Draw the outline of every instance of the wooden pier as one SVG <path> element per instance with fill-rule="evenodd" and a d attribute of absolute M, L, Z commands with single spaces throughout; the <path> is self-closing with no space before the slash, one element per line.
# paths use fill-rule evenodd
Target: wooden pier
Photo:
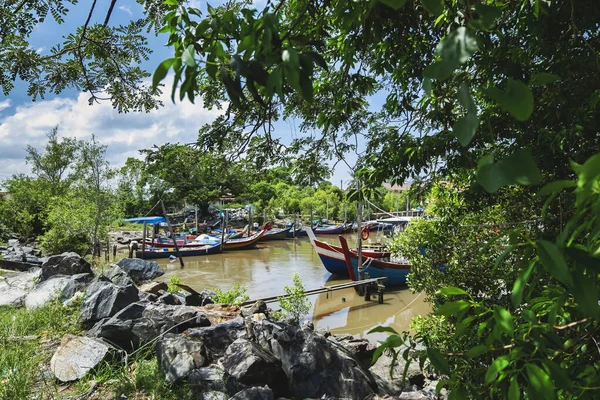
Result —
<path fill-rule="evenodd" d="M 323 286 L 319 288 L 305 291 L 304 294 L 307 296 L 335 291 L 350 288 L 358 289 L 360 293 L 364 294 L 365 300 L 369 301 L 372 293 L 378 292 L 378 300 L 379 304 L 383 304 L 383 289 L 384 291 L 383 281 L 387 279 L 386 277 L 381 277 L 379 278 L 375 278 L 367 279 L 329 286 Z M 262 301 L 266 303 L 271 303 L 279 300 L 277 299 L 291 297 L 287 294 L 283 294 L 278 296 L 273 296 L 250 300 L 243 302 L 241 306 L 251 305 L 258 301 Z"/>

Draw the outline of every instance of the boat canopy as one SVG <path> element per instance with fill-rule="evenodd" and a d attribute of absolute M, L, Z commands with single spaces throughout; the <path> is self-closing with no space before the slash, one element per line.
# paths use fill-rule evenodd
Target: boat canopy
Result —
<path fill-rule="evenodd" d="M 166 221 L 164 217 L 158 216 L 149 216 L 145 217 L 137 217 L 124 219 L 123 221 L 133 223 L 143 224 L 145 222 L 149 224 L 165 223 Z"/>

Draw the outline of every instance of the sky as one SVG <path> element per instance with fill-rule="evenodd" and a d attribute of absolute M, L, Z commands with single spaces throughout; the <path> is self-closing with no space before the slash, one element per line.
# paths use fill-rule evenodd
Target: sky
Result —
<path fill-rule="evenodd" d="M 108 146 L 107 157 L 113 167 L 122 166 L 128 157 L 141 158 L 138 150 L 169 142 L 190 143 L 196 140 L 199 127 L 213 121 L 222 111 L 205 109 L 200 101 L 193 104 L 186 100 L 174 104 L 170 99 L 170 90 L 165 90 L 162 96 L 164 107 L 149 113 L 134 113 L 120 114 L 107 102 L 90 106 L 88 102 L 89 95 L 71 90 L 65 91 L 58 95 L 49 95 L 34 102 L 26 95 L 27 85 L 18 81 L 9 96 L 0 97 L 0 182 L 16 173 L 29 173 L 30 169 L 25 160 L 27 144 L 42 150 L 45 144 L 46 134 L 52 127 L 59 126 L 59 136 L 75 137 L 87 140 L 93 133 L 99 142 Z M 64 36 L 73 31 L 85 21 L 90 5 L 90 1 L 81 1 L 76 5 L 71 7 L 64 24 L 59 25 L 49 18 L 37 27 L 30 40 L 31 47 L 44 54 L 54 45 L 61 42 Z M 119 0 L 111 17 L 111 26 L 141 16 L 142 7 L 133 0 Z M 150 46 L 154 52 L 149 61 L 142 66 L 152 73 L 161 61 L 172 56 L 171 49 L 164 46 L 168 36 L 150 37 Z M 276 123 L 274 135 L 287 142 L 298 135 L 300 121 L 288 120 Z M 350 180 L 350 170 L 344 163 L 339 163 L 330 179 L 337 186 L 343 180 L 345 187 Z M 93 22 L 102 22 L 109 2 L 99 1 Z M 204 8 L 205 2 L 193 0 L 191 5 Z M 259 9 L 265 0 L 256 0 L 255 4 Z M 351 165 L 356 160 L 351 155 L 347 160 Z M 167 76 L 166 87 L 170 87 L 168 80 L 173 78 Z"/>

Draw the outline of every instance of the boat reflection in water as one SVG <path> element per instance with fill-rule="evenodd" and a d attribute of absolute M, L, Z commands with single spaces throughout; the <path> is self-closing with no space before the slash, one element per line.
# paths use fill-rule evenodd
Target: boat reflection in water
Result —
<path fill-rule="evenodd" d="M 377 293 L 371 296 L 371 301 L 366 301 L 352 288 L 323 293 L 311 299 L 314 303 L 314 308 L 312 319 L 316 328 L 327 329 L 333 334 L 349 334 L 361 337 L 365 337 L 372 341 L 385 339 L 389 334 L 383 333 L 367 334 L 370 330 L 379 325 L 392 327 L 398 332 L 409 330 L 412 317 L 427 314 L 431 309 L 430 305 L 423 300 L 424 294 L 414 294 L 406 287 L 401 287 L 393 290 L 386 289 L 384 293 L 384 304 L 378 304 Z M 329 286 L 349 282 L 349 279 L 341 279 L 331 276 L 324 286 Z"/>

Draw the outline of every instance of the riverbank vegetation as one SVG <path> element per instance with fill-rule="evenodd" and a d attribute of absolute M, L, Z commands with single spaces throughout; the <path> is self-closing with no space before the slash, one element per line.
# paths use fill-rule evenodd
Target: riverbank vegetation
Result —
<path fill-rule="evenodd" d="M 170 1 L 143 1 L 147 14 L 141 25 L 157 23 L 174 53 L 154 71 L 152 92 L 170 72 L 174 75 L 173 98 L 201 101 L 205 107 L 226 107 L 226 113 L 200 130 L 197 142 L 190 146 L 168 145 L 146 151 L 146 161 L 129 160 L 116 196 L 127 206 L 120 214 L 143 214 L 162 196 L 202 205 L 224 188 L 238 198 L 249 192 L 262 209 L 280 208 L 293 213 L 324 206 L 310 203 L 321 196 L 334 204 L 337 219 L 346 196 L 321 181 L 327 177 L 327 160 L 345 162 L 348 152 L 360 153 L 353 173 L 369 194 L 384 182 L 401 183 L 410 178 L 420 181 L 435 220 L 417 222 L 393 242 L 394 250 L 410 257 L 414 269 L 409 286 L 424 291 L 433 304 L 435 315 L 418 320 L 416 336 L 392 333 L 382 348 L 422 342 L 427 349 L 419 353 L 402 349 L 401 357 L 415 355 L 444 377 L 439 386 L 448 388 L 451 398 L 594 398 L 600 389 L 599 221 L 600 130 L 600 11 L 595 0 L 565 1 L 543 0 L 394 0 L 352 1 L 288 0 L 269 3 L 259 11 L 244 3 L 231 2 L 201 11 Z M 45 186 L 29 176 L 7 182 L 7 190 L 15 195 L 12 211 L 3 214 L 13 230 L 40 236 L 51 229 L 46 223 L 54 202 L 34 190 Z M 300 133 L 288 146 L 273 136 L 273 122 L 285 118 L 301 120 Z M 69 83 L 88 90 L 108 80 L 81 83 L 85 73 L 79 73 Z M 92 200 L 88 218 L 93 225 L 103 204 Z M 376 94 L 386 99 L 379 108 L 369 102 Z M 80 44 L 93 49 L 94 41 L 81 39 Z M 130 108 L 149 106 L 148 102 L 129 103 Z M 220 166 L 207 174 L 205 164 Z M 48 66 L 60 69 L 59 58 Z M 99 185 L 84 188 L 96 194 Z M 118 96 L 115 106 L 128 103 Z"/>

